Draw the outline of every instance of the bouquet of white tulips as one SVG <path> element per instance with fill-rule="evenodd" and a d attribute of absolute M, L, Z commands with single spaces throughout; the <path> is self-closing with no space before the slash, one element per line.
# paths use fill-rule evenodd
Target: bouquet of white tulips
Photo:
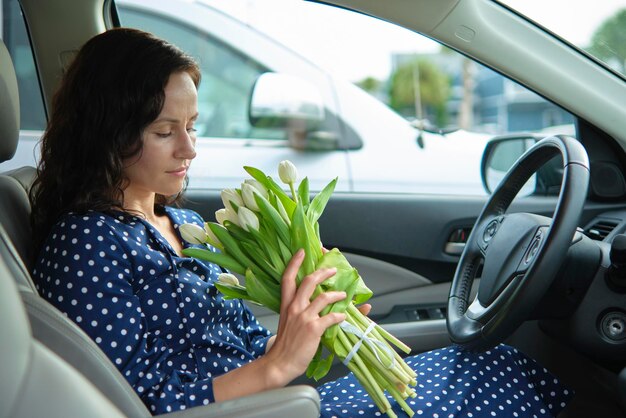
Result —
<path fill-rule="evenodd" d="M 305 257 L 297 277 L 297 285 L 307 275 L 320 268 L 336 267 L 336 274 L 317 287 L 313 298 L 324 291 L 345 291 L 347 298 L 333 304 L 320 313 L 345 312 L 346 320 L 327 329 L 315 356 L 307 369 L 307 375 L 317 380 L 328 373 L 335 355 L 351 370 L 382 412 L 394 417 L 394 412 L 384 392 L 388 392 L 410 416 L 414 415 L 404 399 L 415 396 L 416 374 L 392 348 L 389 342 L 409 354 L 410 349 L 359 311 L 355 306 L 369 299 L 373 293 L 365 285 L 360 276 L 338 249 L 323 251 L 319 233 L 318 221 L 334 189 L 337 179 L 331 182 L 310 201 L 308 179 L 304 178 L 296 189 L 297 170 L 290 161 L 282 161 L 278 167 L 279 178 L 290 187 L 291 197 L 270 177 L 254 167 L 243 167 L 253 177 L 244 181 L 240 189 L 224 189 L 221 194 L 225 207 L 216 212 L 217 223 L 207 222 L 203 228 L 192 224 L 181 225 L 183 239 L 195 244 L 203 244 L 206 248 L 188 248 L 183 251 L 186 255 L 215 263 L 226 269 L 245 277 L 245 286 L 241 285 L 233 274 L 222 274 L 216 285 L 226 298 L 240 298 L 266 307 L 279 314 L 282 275 L 293 254 L 301 248 L 305 250 Z M 219 252 L 211 250 L 208 245 L 218 248 Z M 329 353 L 325 355 L 324 346 Z"/>

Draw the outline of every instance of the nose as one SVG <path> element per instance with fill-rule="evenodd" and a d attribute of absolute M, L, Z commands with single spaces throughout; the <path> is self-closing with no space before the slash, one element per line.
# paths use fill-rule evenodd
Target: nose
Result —
<path fill-rule="evenodd" d="M 176 157 L 182 159 L 188 160 L 192 160 L 196 156 L 195 145 L 196 139 L 194 133 L 190 133 L 185 130 L 179 142 L 176 152 Z"/>

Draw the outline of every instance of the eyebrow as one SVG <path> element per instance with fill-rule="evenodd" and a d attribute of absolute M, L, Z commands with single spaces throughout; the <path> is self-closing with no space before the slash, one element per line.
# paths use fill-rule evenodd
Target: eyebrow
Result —
<path fill-rule="evenodd" d="M 152 124 L 167 122 L 174 123 L 180 123 L 180 120 L 175 118 L 171 118 L 166 117 L 162 118 L 159 118 L 153 121 Z M 200 113 L 197 113 L 191 117 L 190 120 L 190 121 L 194 121 L 198 118 L 199 114 Z"/>

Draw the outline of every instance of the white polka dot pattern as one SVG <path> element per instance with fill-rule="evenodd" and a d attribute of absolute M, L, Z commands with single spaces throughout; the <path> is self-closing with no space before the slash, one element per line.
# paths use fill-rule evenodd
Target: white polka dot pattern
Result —
<path fill-rule="evenodd" d="M 516 349 L 505 345 L 501 345 L 483 353 L 470 353 L 453 346 L 406 358 L 406 363 L 418 373 L 417 398 L 407 399 L 407 403 L 415 412 L 415 417 L 451 418 L 456 417 L 555 417 L 566 405 L 574 393 L 562 387 L 558 380 L 545 369 Z M 322 402 L 322 417 L 376 417 L 382 415 L 354 376 L 350 374 L 342 379 L 326 384 L 318 388 Z M 395 413 L 400 417 L 406 415 L 392 398 L 388 397 Z"/>
<path fill-rule="evenodd" d="M 39 293 L 78 324 L 103 350 L 127 379 L 153 413 L 161 413 L 213 402 L 212 378 L 251 361 L 263 353 L 270 333 L 259 324 L 248 309 L 239 300 L 224 300 L 215 287 L 214 282 L 222 271 L 218 266 L 193 259 L 179 257 L 165 239 L 145 220 L 118 212 L 108 213 L 90 212 L 84 215 L 69 214 L 52 229 L 33 272 Z M 192 222 L 202 225 L 203 221 L 195 212 L 181 209 L 165 208 L 177 231 L 179 224 Z"/>

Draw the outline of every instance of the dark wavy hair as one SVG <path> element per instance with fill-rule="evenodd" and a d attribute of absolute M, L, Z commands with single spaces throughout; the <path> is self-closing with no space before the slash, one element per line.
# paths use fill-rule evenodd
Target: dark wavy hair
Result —
<path fill-rule="evenodd" d="M 123 191 L 127 184 L 123 171 L 123 160 L 138 154 L 142 149 L 142 132 L 161 112 L 165 97 L 164 90 L 171 74 L 183 71 L 189 73 L 197 88 L 200 81 L 200 71 L 196 62 L 176 47 L 143 31 L 125 28 L 109 30 L 90 39 L 80 50 L 65 74 L 52 102 L 52 110 L 47 128 L 41 140 L 41 158 L 37 168 L 37 175 L 30 194 L 32 207 L 31 222 L 33 228 L 35 249 L 39 249 L 53 225 L 67 212 L 83 213 L 89 210 L 106 211 L 123 208 Z M 175 203 L 183 191 L 176 196 L 157 196 L 157 205 Z"/>

